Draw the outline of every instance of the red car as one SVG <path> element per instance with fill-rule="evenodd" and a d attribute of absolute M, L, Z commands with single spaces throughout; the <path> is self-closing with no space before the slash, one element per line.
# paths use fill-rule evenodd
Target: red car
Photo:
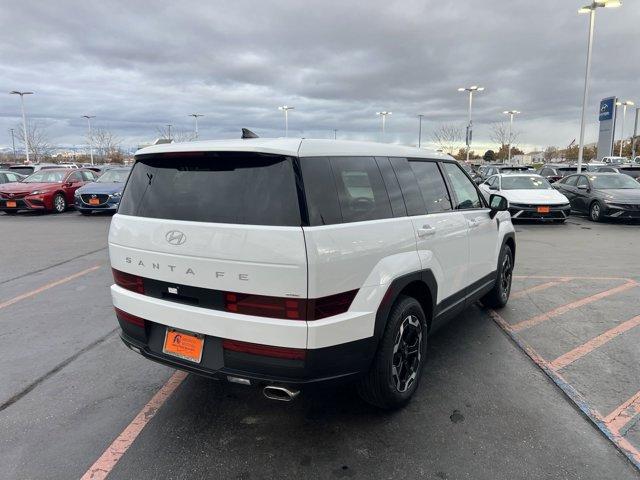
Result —
<path fill-rule="evenodd" d="M 74 194 L 77 189 L 89 182 L 93 182 L 96 178 L 95 172 L 87 169 L 48 169 L 35 172 L 20 182 L 0 185 L 0 210 L 12 215 L 21 210 L 39 210 L 60 213 L 65 211 L 68 205 L 74 205 Z"/>

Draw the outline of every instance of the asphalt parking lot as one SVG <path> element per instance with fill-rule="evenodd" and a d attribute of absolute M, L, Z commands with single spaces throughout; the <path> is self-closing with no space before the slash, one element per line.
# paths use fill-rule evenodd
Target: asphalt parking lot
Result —
<path fill-rule="evenodd" d="M 413 402 L 405 410 L 385 414 L 363 403 L 350 388 L 306 393 L 291 404 L 269 402 L 258 391 L 240 386 L 227 386 L 152 363 L 125 348 L 119 340 L 108 287 L 112 282 L 105 246 L 110 216 L 81 217 L 73 211 L 60 215 L 0 215 L 3 247 L 0 251 L 0 362 L 0 472 L 7 479 L 134 478 L 363 478 L 510 479 L 517 478 L 616 479 L 639 478 L 640 451 L 640 280 L 639 225 L 597 224 L 572 216 L 565 225 L 519 224 L 514 292 L 509 305 L 498 313 L 474 306 L 431 338 L 425 377 Z"/>

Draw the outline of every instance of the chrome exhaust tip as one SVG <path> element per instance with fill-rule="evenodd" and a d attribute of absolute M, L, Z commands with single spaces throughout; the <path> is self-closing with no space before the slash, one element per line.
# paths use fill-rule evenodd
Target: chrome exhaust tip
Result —
<path fill-rule="evenodd" d="M 273 400 L 287 402 L 291 402 L 299 395 L 300 391 L 298 390 L 291 390 L 285 387 L 272 385 L 264 387 L 263 392 L 264 396 L 268 399 Z"/>

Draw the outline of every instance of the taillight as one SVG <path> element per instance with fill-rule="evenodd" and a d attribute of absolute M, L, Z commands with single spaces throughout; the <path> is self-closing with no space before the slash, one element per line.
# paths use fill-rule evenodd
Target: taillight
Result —
<path fill-rule="evenodd" d="M 116 315 L 119 319 L 123 321 L 139 327 L 145 327 L 145 319 L 141 318 L 114 307 L 115 309 Z"/>
<path fill-rule="evenodd" d="M 358 289 L 329 296 L 308 300 L 307 315 L 307 320 L 316 320 L 336 315 L 348 311 L 349 308 L 358 291 Z"/>
<path fill-rule="evenodd" d="M 131 274 L 120 271 L 112 268 L 112 271 L 115 283 L 119 286 L 123 288 L 137 293 L 144 294 L 144 287 L 143 278 L 136 275 Z"/>
<path fill-rule="evenodd" d="M 248 353 L 254 355 L 295 360 L 304 360 L 306 355 L 306 350 L 302 349 L 289 348 L 264 345 L 224 339 L 223 342 L 223 349 L 226 350 L 244 353 Z"/>
<path fill-rule="evenodd" d="M 296 320 L 304 320 L 305 304 L 304 300 L 248 294 L 227 292 L 225 295 L 225 306 L 227 311 L 237 313 L 249 315 Z"/>
<path fill-rule="evenodd" d="M 347 312 L 358 290 L 351 291 L 315 299 L 303 299 L 276 297 L 229 292 L 224 293 L 226 311 L 249 315 L 296 320 L 316 320 Z"/>

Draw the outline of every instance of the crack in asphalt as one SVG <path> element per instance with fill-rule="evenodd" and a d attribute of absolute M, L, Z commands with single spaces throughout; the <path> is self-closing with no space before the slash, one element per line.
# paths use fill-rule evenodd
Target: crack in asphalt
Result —
<path fill-rule="evenodd" d="M 104 335 L 83 348 L 57 365 L 52 369 L 34 381 L 22 390 L 0 405 L 0 412 L 1 412 L 21 399 L 46 380 L 60 371 L 83 354 L 104 342 L 118 330 L 118 326 Z"/>
<path fill-rule="evenodd" d="M 40 273 L 47 270 L 64 264 L 99 252 L 107 249 L 106 245 L 105 247 L 82 254 L 76 256 L 49 266 L 29 272 L 1 281 L 0 280 L 0 285 L 1 285 L 35 274 Z"/>

